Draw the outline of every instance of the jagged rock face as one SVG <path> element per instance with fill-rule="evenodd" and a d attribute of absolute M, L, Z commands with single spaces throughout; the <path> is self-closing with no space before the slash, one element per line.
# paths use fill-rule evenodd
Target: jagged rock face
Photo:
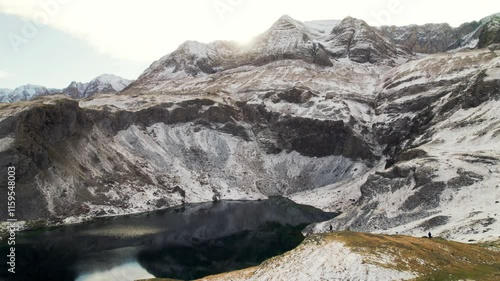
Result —
<path fill-rule="evenodd" d="M 333 66 L 330 60 L 330 56 L 323 46 L 321 35 L 319 36 L 310 28 L 303 23 L 295 20 L 288 16 L 283 16 L 267 31 L 255 39 L 246 51 L 246 58 L 242 63 L 257 65 L 263 65 L 275 61 L 286 59 L 290 59 L 301 60 L 310 63 L 317 64 L 323 66 Z"/>
<path fill-rule="evenodd" d="M 444 23 L 445 24 L 428 24 L 420 26 L 416 25 L 404 26 L 400 27 L 394 26 L 383 26 L 380 28 L 383 33 L 397 43 L 405 46 L 413 52 L 418 53 L 430 53 L 430 54 L 442 52 L 446 52 L 449 48 L 449 46 L 464 36 L 473 31 L 474 28 L 463 26 L 463 29 L 458 30 Z"/>
<path fill-rule="evenodd" d="M 398 51 L 395 45 L 376 29 L 370 26 L 363 21 L 348 17 L 332 30 L 331 37 L 326 45 L 327 50 L 331 52 L 334 57 L 346 57 L 356 62 L 363 63 L 367 62 L 374 63 L 378 63 L 390 61 L 396 58 L 398 54 Z"/>
<path fill-rule="evenodd" d="M 218 104 L 209 99 L 160 104 L 137 111 L 98 111 L 80 108 L 76 101 L 58 100 L 48 105 L 38 104 L 13 116 L 3 119 L 0 124 L 4 143 L 11 143 L 1 151 L 1 166 L 16 165 L 19 178 L 19 199 L 26 203 L 18 209 L 19 216 L 29 220 L 54 217 L 113 214 L 154 209 L 186 202 L 210 201 L 214 196 L 225 199 L 260 198 L 270 195 L 284 195 L 336 182 L 360 173 L 376 159 L 368 144 L 347 125 L 340 121 L 323 121 L 282 115 L 258 106 L 244 103 L 233 106 Z M 7 216 L 2 210 L 1 217 Z"/>
<path fill-rule="evenodd" d="M 78 99 L 82 97 L 88 85 L 88 83 L 84 83 L 73 81 L 69 86 L 64 89 L 63 89 L 62 93 L 72 98 Z"/>
<path fill-rule="evenodd" d="M 439 24 L 412 25 L 399 27 L 395 26 L 384 26 L 380 27 L 380 31 L 392 41 L 398 44 L 405 46 L 413 52 L 430 54 L 444 52 L 451 50 L 483 48 L 495 43 L 499 43 L 498 30 L 500 15 L 494 14 L 479 21 L 475 21 L 463 24 L 458 27 L 454 28 L 445 23 Z"/>
<path fill-rule="evenodd" d="M 500 15 L 498 15 L 489 20 L 482 28 L 480 33 L 479 36 L 478 48 L 484 48 L 488 46 L 496 43 L 500 43 Z"/>
<path fill-rule="evenodd" d="M 461 49 L 485 48 L 500 42 L 500 14 L 495 14 L 488 17 L 482 19 L 478 22 L 474 22 L 462 25 L 456 30 L 461 31 L 469 31 L 471 32 L 467 33 L 457 40 L 448 47 L 448 50 Z M 469 30 L 473 28 L 472 32 Z"/>

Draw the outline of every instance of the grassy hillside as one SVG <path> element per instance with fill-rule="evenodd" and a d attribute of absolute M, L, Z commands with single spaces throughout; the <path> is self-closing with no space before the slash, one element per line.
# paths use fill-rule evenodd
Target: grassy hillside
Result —
<path fill-rule="evenodd" d="M 420 276 L 415 280 L 459 280 L 463 279 L 482 280 L 500 280 L 500 253 L 492 251 L 480 246 L 449 241 L 438 238 L 429 239 L 404 236 L 399 235 L 393 236 L 376 235 L 363 233 L 341 232 L 340 233 L 328 234 L 325 235 L 326 239 L 343 242 L 354 251 L 369 256 L 377 256 L 385 254 L 392 254 L 395 258 L 392 263 L 379 262 L 375 259 L 368 258 L 367 261 L 382 266 L 402 270 L 415 272 Z"/>

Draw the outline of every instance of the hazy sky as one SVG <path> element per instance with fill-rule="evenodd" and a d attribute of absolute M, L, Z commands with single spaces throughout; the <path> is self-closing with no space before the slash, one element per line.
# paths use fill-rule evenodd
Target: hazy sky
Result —
<path fill-rule="evenodd" d="M 0 0 L 0 88 L 13 88 L 22 84 L 30 83 L 60 88 L 67 86 L 73 80 L 85 82 L 103 73 L 112 73 L 134 79 L 155 60 L 172 51 L 185 40 L 208 42 L 219 39 L 246 41 L 265 30 L 284 13 L 298 20 L 341 19 L 349 15 L 363 19 L 373 25 L 398 25 L 448 22 L 451 26 L 457 26 L 461 23 L 479 19 L 490 14 L 500 11 L 500 6 L 496 0 L 457 1 L 417 0 L 307 0 L 303 1 L 267 0 Z"/>

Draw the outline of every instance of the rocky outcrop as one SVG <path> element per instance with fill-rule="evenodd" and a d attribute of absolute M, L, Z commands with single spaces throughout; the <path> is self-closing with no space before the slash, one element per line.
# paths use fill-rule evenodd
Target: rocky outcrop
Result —
<path fill-rule="evenodd" d="M 441 24 L 433 24 L 402 26 L 384 26 L 380 27 L 381 32 L 387 36 L 393 41 L 406 47 L 413 52 L 418 53 L 425 53 L 430 54 L 442 52 L 446 52 L 450 46 L 466 35 L 472 32 L 476 29 L 478 24 L 476 21 L 472 23 L 465 24 L 458 28 L 454 28 L 445 23 Z M 455 48 L 459 47 L 459 43 Z"/>
<path fill-rule="evenodd" d="M 498 29 L 500 16 L 495 14 L 480 20 L 462 24 L 455 28 L 446 23 L 438 24 L 413 25 L 405 26 L 384 26 L 380 27 L 380 31 L 394 42 L 403 45 L 413 52 L 431 54 L 454 50 L 467 49 L 484 48 L 499 41 Z"/>
<path fill-rule="evenodd" d="M 481 29 L 478 40 L 478 48 L 484 48 L 489 46 L 493 44 L 500 43 L 500 15 L 498 15 L 493 17 L 484 24 Z"/>
<path fill-rule="evenodd" d="M 363 21 L 351 17 L 347 17 L 337 26 L 331 31 L 331 35 L 326 44 L 327 50 L 332 53 L 334 57 L 339 58 L 346 57 L 353 61 L 361 63 L 369 62 L 370 63 L 384 63 L 394 64 L 394 60 L 399 56 L 403 56 L 404 52 L 398 49 L 396 45 L 389 40 L 380 32 Z"/>

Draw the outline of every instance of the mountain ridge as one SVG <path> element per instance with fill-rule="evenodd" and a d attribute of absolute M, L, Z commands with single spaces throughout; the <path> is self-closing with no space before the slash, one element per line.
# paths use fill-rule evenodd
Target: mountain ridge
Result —
<path fill-rule="evenodd" d="M 28 84 L 20 86 L 13 90 L 9 89 L 0 89 L 0 102 L 7 102 L 26 101 L 41 96 L 61 93 L 70 97 L 77 99 L 87 98 L 96 94 L 115 94 L 121 91 L 133 81 L 111 74 L 103 74 L 86 83 L 73 81 L 64 89 L 60 89 L 46 88 L 45 86 Z"/>

